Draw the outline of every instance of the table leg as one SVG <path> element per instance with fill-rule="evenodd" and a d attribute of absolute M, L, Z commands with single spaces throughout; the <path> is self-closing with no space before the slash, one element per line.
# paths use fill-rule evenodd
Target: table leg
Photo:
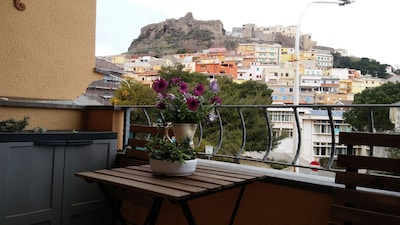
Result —
<path fill-rule="evenodd" d="M 156 223 L 157 218 L 162 204 L 163 198 L 159 197 L 155 197 L 151 207 L 146 218 L 144 225 L 155 225 Z"/>
<path fill-rule="evenodd" d="M 105 196 L 108 201 L 111 205 L 115 215 L 116 215 L 121 225 L 127 225 L 125 221 L 125 220 L 120 212 L 120 204 L 115 202 L 111 195 L 108 191 L 104 184 L 100 183 L 98 183 L 99 186 L 101 190 Z"/>
<path fill-rule="evenodd" d="M 196 225 L 196 222 L 193 215 L 187 202 L 186 201 L 182 201 L 181 200 L 180 205 L 185 216 L 188 224 L 191 225 Z"/>
<path fill-rule="evenodd" d="M 229 224 L 229 225 L 233 225 L 237 212 L 238 211 L 241 200 L 246 186 L 242 186 L 239 193 L 237 200 L 235 204 L 234 209 L 232 213 L 231 218 Z"/>

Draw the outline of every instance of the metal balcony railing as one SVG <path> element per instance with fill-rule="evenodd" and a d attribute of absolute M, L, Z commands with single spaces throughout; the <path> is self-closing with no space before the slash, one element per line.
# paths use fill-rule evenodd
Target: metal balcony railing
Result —
<path fill-rule="evenodd" d="M 361 104 L 357 105 L 255 105 L 223 105 L 215 107 L 215 112 L 217 120 L 213 122 L 219 125 L 219 139 L 216 143 L 211 154 L 200 153 L 200 156 L 207 158 L 229 159 L 235 163 L 239 163 L 243 160 L 260 162 L 285 166 L 292 166 L 296 168 L 306 168 L 315 169 L 313 165 L 301 163 L 299 159 L 305 150 L 302 144 L 304 143 L 303 132 L 304 119 L 307 114 L 307 110 L 317 110 L 324 113 L 315 116 L 315 121 L 325 120 L 328 124 L 324 130 L 324 136 L 330 135 L 330 142 L 328 143 L 330 147 L 329 155 L 325 157 L 329 160 L 324 167 L 320 166 L 316 169 L 320 170 L 334 171 L 333 165 L 338 148 L 338 120 L 343 125 L 345 119 L 339 117 L 335 112 L 342 112 L 357 108 L 361 108 L 365 111 L 365 115 L 368 119 L 366 130 L 368 132 L 376 132 L 375 125 L 375 111 L 379 109 L 391 109 L 387 111 L 387 121 L 391 118 L 398 118 L 392 123 L 400 123 L 400 116 L 397 110 L 400 106 L 395 104 Z M 269 156 L 273 150 L 273 138 L 275 137 L 273 131 L 277 124 L 271 120 L 271 115 L 281 110 L 292 114 L 291 119 L 293 137 L 293 154 L 290 162 L 284 162 L 270 159 Z M 259 158 L 253 158 L 242 155 L 246 148 L 248 134 L 250 130 L 246 125 L 246 120 L 243 111 L 253 109 L 263 112 L 265 120 L 265 133 L 264 137 L 268 140 L 267 145 L 263 150 L 263 157 Z M 129 136 L 129 124 L 144 124 L 151 125 L 156 123 L 158 118 L 163 117 L 154 106 L 150 105 L 121 106 L 125 113 L 124 147 L 127 145 Z M 224 119 L 221 112 L 228 110 L 231 117 L 235 113 L 241 130 L 241 143 L 239 148 L 233 154 L 226 154 L 222 146 L 225 136 L 230 134 L 225 133 L 224 126 L 229 125 L 224 123 Z M 204 124 L 199 124 L 196 146 L 199 147 L 204 139 Z M 374 156 L 373 146 L 369 146 L 369 155 Z M 143 114 L 131 119 L 131 115 L 134 111 L 134 115 Z M 384 130 L 384 132 L 393 132 L 394 130 Z M 394 127 L 399 126 L 394 124 Z M 349 129 L 352 126 L 348 125 Z"/>

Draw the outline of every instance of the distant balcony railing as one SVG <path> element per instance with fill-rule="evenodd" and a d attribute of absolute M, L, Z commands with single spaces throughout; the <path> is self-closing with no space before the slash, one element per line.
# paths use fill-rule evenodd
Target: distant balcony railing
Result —
<path fill-rule="evenodd" d="M 236 163 L 240 163 L 244 161 L 251 161 L 264 163 L 286 167 L 316 169 L 316 166 L 302 163 L 298 160 L 305 150 L 301 148 L 304 141 L 302 123 L 300 120 L 306 116 L 303 114 L 305 109 L 325 111 L 324 115 L 316 115 L 314 120 L 325 120 L 329 124 L 325 128 L 325 133 L 319 135 L 330 136 L 330 148 L 329 155 L 325 157 L 327 161 L 326 165 L 322 166 L 317 166 L 317 170 L 336 171 L 333 167 L 334 163 L 339 147 L 345 150 L 345 146 L 338 145 L 338 133 L 337 126 L 338 116 L 334 112 L 341 111 L 347 111 L 351 109 L 362 108 L 365 112 L 367 120 L 367 132 L 376 132 L 375 125 L 376 121 L 375 116 L 375 111 L 381 109 L 387 109 L 387 121 L 390 116 L 400 120 L 397 110 L 400 106 L 395 104 L 359 104 L 357 105 L 301 105 L 297 106 L 293 105 L 225 105 L 217 106 L 215 110 L 218 119 L 214 123 L 219 125 L 219 139 L 213 147 L 213 152 L 209 154 L 203 153 L 199 153 L 201 157 L 228 160 Z M 275 124 L 271 119 L 271 114 L 280 110 L 292 113 L 292 119 L 289 123 L 293 123 L 293 153 L 291 161 L 282 161 L 269 158 L 269 156 L 274 150 L 272 141 L 275 137 L 273 132 Z M 254 158 L 243 155 L 246 149 L 248 134 L 252 132 L 246 125 L 246 120 L 243 111 L 254 109 L 264 114 L 265 126 L 264 138 L 268 140 L 268 143 L 262 151 L 263 157 Z M 127 145 L 129 137 L 129 124 L 141 124 L 154 125 L 163 114 L 158 114 L 155 106 L 150 105 L 120 106 L 125 113 L 125 129 L 124 133 L 123 146 Z M 225 132 L 224 127 L 230 125 L 224 123 L 224 119 L 221 115 L 224 110 L 229 110 L 230 115 L 236 114 L 237 120 L 240 125 L 241 139 L 240 147 L 233 153 L 228 154 L 224 152 L 223 143 L 225 137 L 230 134 Z M 196 146 L 199 147 L 204 139 L 204 125 L 199 123 Z M 135 114 L 142 114 L 140 120 L 135 118 L 131 120 L 131 115 L 134 111 Z M 370 146 L 368 156 L 374 156 L 373 146 Z M 393 132 L 394 130 L 386 130 L 381 132 Z M 343 124 L 343 118 L 340 118 L 340 124 Z M 352 131 L 350 130 L 340 130 L 343 131 Z M 317 154 L 315 157 L 320 158 Z"/>

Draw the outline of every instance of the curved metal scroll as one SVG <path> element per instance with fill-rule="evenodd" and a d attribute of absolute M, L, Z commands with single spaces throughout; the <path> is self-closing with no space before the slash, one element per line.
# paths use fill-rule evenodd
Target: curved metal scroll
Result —
<path fill-rule="evenodd" d="M 242 111 L 240 107 L 238 107 L 238 111 L 240 118 L 242 126 L 242 143 L 241 147 L 237 153 L 235 159 L 236 157 L 236 163 L 240 162 L 238 160 L 238 159 L 241 155 L 243 152 L 245 148 L 246 142 L 246 126 L 244 118 Z"/>

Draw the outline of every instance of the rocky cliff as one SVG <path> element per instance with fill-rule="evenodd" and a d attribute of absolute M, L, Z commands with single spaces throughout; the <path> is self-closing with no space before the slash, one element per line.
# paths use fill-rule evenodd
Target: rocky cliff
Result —
<path fill-rule="evenodd" d="M 142 54 L 157 55 L 172 54 L 188 52 L 195 52 L 214 47 L 225 47 L 228 49 L 234 49 L 237 45 L 238 39 L 226 36 L 225 33 L 222 22 L 219 20 L 213 20 L 205 21 L 195 20 L 192 13 L 187 13 L 185 16 L 179 19 L 169 19 L 163 22 L 148 25 L 142 28 L 139 37 L 133 40 L 128 50 L 128 53 L 133 54 Z"/>

